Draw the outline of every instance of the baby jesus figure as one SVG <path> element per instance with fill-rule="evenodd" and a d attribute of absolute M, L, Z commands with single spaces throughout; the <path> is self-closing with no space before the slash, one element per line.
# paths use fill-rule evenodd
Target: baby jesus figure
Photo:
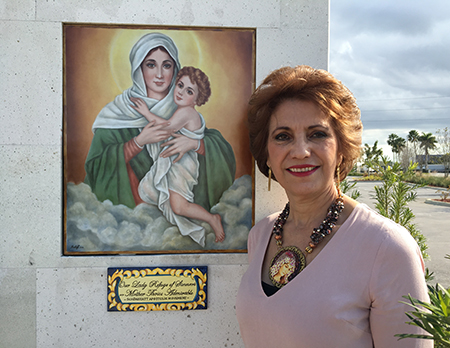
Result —
<path fill-rule="evenodd" d="M 215 242 L 222 242 L 225 237 L 220 215 L 212 214 L 201 206 L 194 203 L 193 187 L 197 184 L 199 165 L 196 150 L 189 151 L 182 156 L 175 159 L 159 157 L 162 150 L 160 145 L 170 138 L 159 143 L 147 145 L 154 164 L 140 182 L 139 187 L 139 193 L 142 200 L 147 203 L 157 205 L 169 222 L 177 226 L 182 235 L 188 235 L 201 246 L 205 246 L 205 229 L 189 219 L 197 219 L 207 222 L 212 228 L 215 234 Z M 192 67 L 184 67 L 179 72 L 176 79 L 176 85 L 174 91 L 174 101 L 178 108 L 169 120 L 157 116 L 150 112 L 145 102 L 138 98 L 130 98 L 135 105 L 130 105 L 150 122 L 157 124 L 169 122 L 165 129 L 170 129 L 173 133 L 178 132 L 190 138 L 200 140 L 204 137 L 205 122 L 202 116 L 195 110 L 195 106 L 203 105 L 208 99 L 211 93 L 208 77 L 199 69 Z"/>

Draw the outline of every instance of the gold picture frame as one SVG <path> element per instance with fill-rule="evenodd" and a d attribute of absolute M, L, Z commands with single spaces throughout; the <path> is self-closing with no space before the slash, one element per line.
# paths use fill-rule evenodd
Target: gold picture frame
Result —
<path fill-rule="evenodd" d="M 249 150 L 246 126 L 246 107 L 255 84 L 255 63 L 256 31 L 251 28 L 182 27 L 113 25 L 66 23 L 63 25 L 64 95 L 63 132 L 63 184 L 64 188 L 63 213 L 63 254 L 72 256 L 130 254 L 211 253 L 246 252 L 246 239 L 254 220 L 254 164 Z M 206 104 L 193 107 L 203 117 L 206 128 L 196 149 L 184 152 L 194 154 L 199 172 L 193 190 L 193 201 L 184 198 L 187 202 L 201 206 L 211 215 L 219 216 L 225 236 L 224 242 L 216 242 L 220 237 L 220 230 L 207 221 L 187 216 L 204 234 L 193 232 L 177 222 L 170 222 L 170 215 L 158 204 L 138 203 L 142 196 L 139 192 L 144 177 L 151 181 L 156 176 L 148 174 L 159 157 L 147 153 L 149 145 L 141 146 L 132 135 L 141 133 L 144 127 L 140 117 L 129 108 L 128 95 L 135 96 L 143 79 L 141 74 L 142 64 L 134 66 L 138 54 L 149 57 L 150 52 L 138 53 L 142 41 L 152 42 L 157 37 L 171 41 L 178 56 L 172 59 L 173 71 L 189 65 L 204 72 L 209 79 L 211 94 Z M 176 100 L 168 98 L 176 86 L 176 78 L 174 73 L 171 84 L 162 100 L 172 107 Z M 140 153 L 127 162 L 126 151 L 130 146 Z M 131 124 L 137 118 L 141 124 Z M 170 58 L 176 53 L 167 52 Z M 116 119 L 110 122 L 111 113 Z M 134 116 L 133 121 L 123 120 Z"/>

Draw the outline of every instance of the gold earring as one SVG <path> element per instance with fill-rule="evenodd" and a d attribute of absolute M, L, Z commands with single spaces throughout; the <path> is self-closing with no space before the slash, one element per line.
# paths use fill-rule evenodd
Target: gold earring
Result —
<path fill-rule="evenodd" d="M 336 173 L 337 177 L 336 186 L 339 195 L 341 194 L 340 187 L 340 164 L 339 164 L 336 169 Z"/>
<path fill-rule="evenodd" d="M 268 175 L 268 191 L 270 191 L 271 187 L 271 180 L 272 172 L 270 167 L 269 166 Z"/>

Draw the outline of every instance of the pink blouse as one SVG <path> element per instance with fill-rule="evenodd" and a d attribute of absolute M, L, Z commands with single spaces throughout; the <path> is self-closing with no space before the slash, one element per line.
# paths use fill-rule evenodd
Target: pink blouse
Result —
<path fill-rule="evenodd" d="M 266 297 L 261 285 L 261 269 L 274 222 L 278 213 L 264 219 L 254 226 L 249 235 L 248 244 L 249 267 L 242 279 L 237 297 L 236 311 L 242 337 L 246 347 L 347 348 L 403 348 L 433 347 L 433 341 L 409 338 L 399 340 L 393 335 L 404 333 L 424 333 L 417 327 L 405 324 L 409 319 L 404 313 L 412 309 L 399 301 L 408 301 L 401 296 L 409 294 L 425 301 L 429 301 L 424 275 L 424 265 L 418 246 L 407 230 L 375 212 L 363 204 L 359 204 L 329 242 L 307 267 L 289 283 L 272 296 Z"/>

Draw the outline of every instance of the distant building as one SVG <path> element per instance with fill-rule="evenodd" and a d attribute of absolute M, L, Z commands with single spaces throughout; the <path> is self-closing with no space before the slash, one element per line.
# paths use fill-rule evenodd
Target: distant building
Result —
<path fill-rule="evenodd" d="M 428 163 L 431 164 L 441 164 L 442 162 L 441 157 L 442 159 L 443 154 L 439 154 L 433 155 L 429 154 L 428 157 Z M 416 159 L 418 163 L 425 163 L 425 155 L 417 155 Z"/>
<path fill-rule="evenodd" d="M 428 166 L 430 171 L 433 172 L 433 171 L 440 172 L 444 172 L 445 168 L 443 162 L 442 164 L 442 159 L 443 155 L 441 154 L 437 154 L 433 155 L 428 155 Z M 425 165 L 425 155 L 417 155 L 416 160 L 419 165 Z"/>

